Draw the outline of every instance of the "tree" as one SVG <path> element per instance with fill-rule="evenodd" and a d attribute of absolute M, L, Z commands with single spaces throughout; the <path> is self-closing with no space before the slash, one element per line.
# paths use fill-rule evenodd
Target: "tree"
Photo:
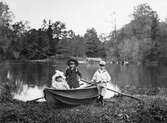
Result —
<path fill-rule="evenodd" d="M 102 58 L 106 58 L 107 54 L 106 53 L 106 49 L 103 42 L 102 44 L 101 42 L 101 45 L 99 45 L 98 50 L 98 56 Z"/>
<path fill-rule="evenodd" d="M 39 59 L 46 58 L 47 56 L 47 55 L 49 48 L 49 43 L 48 45 L 49 40 L 48 35 L 47 36 L 46 32 L 42 31 L 41 29 L 37 30 L 36 29 L 32 29 L 30 30 L 26 33 L 23 45 L 23 50 L 21 52 L 21 56 L 22 58 L 31 59 Z"/>
<path fill-rule="evenodd" d="M 64 37 L 65 37 L 67 33 L 65 24 L 60 21 L 55 21 L 57 22 L 52 23 L 50 19 L 48 22 L 45 20 L 43 20 L 42 30 L 46 32 L 49 38 L 49 47 L 50 55 L 54 55 L 56 52 L 58 42 Z"/>
<path fill-rule="evenodd" d="M 153 17 L 155 12 L 153 12 L 153 11 L 149 5 L 145 4 L 141 4 L 137 6 L 134 10 L 133 14 L 132 14 L 134 19 L 132 20 L 130 25 L 132 25 L 132 31 L 135 36 L 139 39 L 141 39 L 151 37 L 151 33 L 152 17 Z"/>
<path fill-rule="evenodd" d="M 79 35 L 75 35 L 75 33 L 71 30 L 69 30 L 66 37 L 61 40 L 58 45 L 57 52 L 57 53 L 61 54 L 65 56 L 69 56 L 80 57 L 84 57 L 85 55 L 85 42 L 83 37 Z"/>
<path fill-rule="evenodd" d="M 0 51 L 1 55 L 0 53 L 2 59 L 6 57 L 6 54 L 8 50 L 9 46 L 11 42 L 11 37 L 10 33 L 11 35 L 10 23 L 12 22 L 13 14 L 9 9 L 8 5 L 2 2 L 0 2 L 0 49 L 1 53 Z"/>
<path fill-rule="evenodd" d="M 79 57 L 85 57 L 85 43 L 84 38 L 79 35 L 75 35 L 71 40 L 71 46 L 70 44 L 72 52 L 72 56 Z"/>
<path fill-rule="evenodd" d="M 9 9 L 8 5 L 2 2 L 0 2 L 0 26 L 4 25 L 2 26 L 8 26 L 11 21 L 12 23 L 13 15 L 13 14 Z"/>
<path fill-rule="evenodd" d="M 159 20 L 158 15 L 155 10 L 154 12 L 152 9 L 149 5 L 145 4 L 139 4 L 134 10 L 133 14 L 133 18 L 130 23 L 125 25 L 123 28 L 117 31 L 117 38 L 116 43 L 113 38 L 115 36 L 111 35 L 110 41 L 112 45 L 111 45 L 113 50 L 112 51 L 113 56 L 115 56 L 120 59 L 125 59 L 125 57 L 127 57 L 135 61 L 138 60 L 143 61 L 148 59 L 152 60 L 157 57 L 158 57 L 158 47 L 157 49 L 158 44 L 159 26 Z M 132 51 L 135 52 L 135 55 L 133 55 Z M 136 50 L 132 47 L 136 46 Z M 114 33 L 113 31 L 112 35 Z"/>
<path fill-rule="evenodd" d="M 154 41 L 158 40 L 157 39 L 158 34 L 159 30 L 159 21 L 158 14 L 154 11 L 152 11 L 152 16 L 151 20 L 152 18 L 151 31 L 151 39 Z"/>
<path fill-rule="evenodd" d="M 84 37 L 84 39 L 86 43 L 86 56 L 91 57 L 98 57 L 98 47 L 100 43 L 100 41 L 97 35 L 97 33 L 95 29 L 93 27 L 92 29 L 88 29 L 85 34 Z"/>
<path fill-rule="evenodd" d="M 11 37 L 10 41 L 11 40 L 8 50 L 7 54 L 9 59 L 18 59 L 20 56 L 21 51 L 23 50 L 23 46 L 24 38 L 25 34 L 29 29 L 30 28 L 27 21 L 26 22 L 20 21 L 18 22 L 17 22 L 11 25 L 11 31 L 10 36 L 11 34 L 10 38 Z"/>

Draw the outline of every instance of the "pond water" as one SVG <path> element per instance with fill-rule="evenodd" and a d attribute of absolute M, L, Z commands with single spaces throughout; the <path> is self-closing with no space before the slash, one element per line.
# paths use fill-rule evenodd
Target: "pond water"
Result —
<path fill-rule="evenodd" d="M 14 98 L 25 101 L 34 99 L 42 96 L 43 94 L 43 89 L 46 87 L 50 87 L 52 75 L 54 74 L 55 69 L 65 72 L 66 67 L 67 67 L 64 61 L 62 60 L 56 60 L 58 61 L 50 62 L 35 62 L 37 63 L 31 62 L 20 63 L 18 62 L 9 62 L 1 63 L 0 66 L 1 67 L 0 72 L 0 88 L 1 90 L 6 83 L 8 84 L 10 88 L 10 92 L 13 96 Z M 112 83 L 116 85 L 121 89 L 130 86 L 128 87 L 146 88 L 159 87 L 163 87 L 167 88 L 167 66 L 158 66 L 150 67 L 152 66 L 147 67 L 142 65 L 135 65 L 133 64 L 127 65 L 108 64 L 107 69 L 112 77 Z M 92 77 L 94 72 L 98 69 L 98 65 L 96 64 L 80 64 L 79 68 L 83 76 L 83 79 L 87 80 L 91 80 L 91 76 Z"/>

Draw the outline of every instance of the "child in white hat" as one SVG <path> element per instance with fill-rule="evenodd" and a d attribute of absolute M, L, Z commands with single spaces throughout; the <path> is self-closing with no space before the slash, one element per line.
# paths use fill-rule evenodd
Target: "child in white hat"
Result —
<path fill-rule="evenodd" d="M 97 86 L 99 94 L 98 101 L 99 103 L 99 101 L 103 104 L 104 104 L 103 99 L 104 95 L 105 97 L 107 83 L 112 80 L 111 79 L 111 78 L 108 72 L 105 67 L 106 63 L 105 61 L 100 61 L 99 65 L 99 69 L 94 73 L 92 80 L 92 82 L 94 82 Z"/>

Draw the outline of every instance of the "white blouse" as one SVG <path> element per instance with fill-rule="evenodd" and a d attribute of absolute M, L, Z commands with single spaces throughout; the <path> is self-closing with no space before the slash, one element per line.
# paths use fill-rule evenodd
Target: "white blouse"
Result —
<path fill-rule="evenodd" d="M 104 70 L 98 69 L 94 74 L 92 80 L 92 81 L 97 82 L 107 82 L 111 81 L 111 78 L 108 72 L 106 71 L 108 70 Z"/>

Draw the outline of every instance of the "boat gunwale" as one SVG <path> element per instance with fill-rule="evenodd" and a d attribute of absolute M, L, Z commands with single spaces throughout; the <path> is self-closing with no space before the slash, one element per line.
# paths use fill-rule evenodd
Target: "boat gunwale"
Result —
<path fill-rule="evenodd" d="M 48 88 L 44 88 L 44 90 L 47 89 L 47 90 L 58 91 L 71 91 L 82 90 L 86 90 L 90 89 L 97 88 L 96 86 L 92 86 L 90 87 L 82 88 L 78 88 L 66 89 L 62 89 Z"/>

